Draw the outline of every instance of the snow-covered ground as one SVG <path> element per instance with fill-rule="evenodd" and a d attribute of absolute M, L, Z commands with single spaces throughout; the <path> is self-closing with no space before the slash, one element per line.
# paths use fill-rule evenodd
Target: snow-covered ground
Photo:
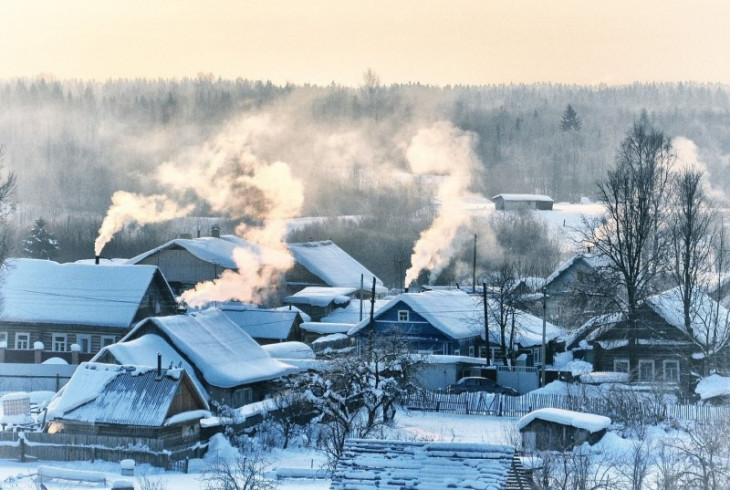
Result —
<path fill-rule="evenodd" d="M 37 489 L 36 476 L 40 465 L 84 471 L 103 472 L 107 478 L 107 486 L 75 484 L 61 480 L 48 480 L 44 482 L 48 490 L 57 490 L 75 488 L 110 488 L 113 482 L 119 480 L 134 481 L 139 489 L 144 478 L 153 483 L 159 483 L 165 490 L 186 489 L 204 489 L 205 484 L 202 478 L 209 464 L 218 456 L 231 456 L 230 446 L 213 444 L 208 458 L 201 460 L 191 460 L 189 473 L 166 472 L 148 465 L 136 466 L 135 477 L 121 477 L 119 464 L 110 462 L 54 462 L 50 461 L 26 463 L 8 460 L 0 460 L 0 489 Z M 517 419 L 486 416 L 460 415 L 409 411 L 398 414 L 396 426 L 386 435 L 390 437 L 406 440 L 494 443 L 511 444 L 515 433 Z M 326 456 L 320 451 L 309 449 L 276 449 L 263 455 L 270 465 L 272 476 L 276 472 L 289 475 L 304 475 L 315 472 L 326 464 Z M 279 480 L 279 490 L 323 490 L 329 488 L 330 480 L 325 478 L 288 478 Z"/>

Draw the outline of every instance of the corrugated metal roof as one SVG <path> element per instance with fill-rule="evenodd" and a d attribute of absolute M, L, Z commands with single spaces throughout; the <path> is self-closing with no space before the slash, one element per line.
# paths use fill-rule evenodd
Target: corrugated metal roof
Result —
<path fill-rule="evenodd" d="M 63 414 L 63 419 L 92 423 L 115 424 L 155 427 L 162 426 L 167 416 L 173 399 L 183 380 L 182 370 L 162 370 L 162 375 L 158 377 L 156 369 L 141 371 L 130 367 L 120 366 L 118 375 L 102 388 L 93 400 Z M 88 364 L 85 368 L 92 369 L 94 364 Z"/>

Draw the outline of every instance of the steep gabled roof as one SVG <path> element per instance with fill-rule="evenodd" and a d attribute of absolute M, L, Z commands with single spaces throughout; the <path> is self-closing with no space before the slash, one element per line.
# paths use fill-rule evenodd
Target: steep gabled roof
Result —
<path fill-rule="evenodd" d="M 583 253 L 579 253 L 574 255 L 564 263 L 545 279 L 544 286 L 548 286 L 565 272 L 571 268 L 576 262 L 582 261 L 589 267 L 595 270 L 599 270 L 608 267 L 610 262 L 608 258 L 602 255 Z"/>
<path fill-rule="evenodd" d="M 259 248 L 254 244 L 234 235 L 223 235 L 220 237 L 202 237 L 191 239 L 174 239 L 169 241 L 164 244 L 130 259 L 128 263 L 133 264 L 137 264 L 148 257 L 164 250 L 177 248 L 181 248 L 187 250 L 191 254 L 203 261 L 218 265 L 224 268 L 236 270 L 238 267 L 234 259 L 234 250 L 238 248 L 244 248 L 259 253 Z"/>
<path fill-rule="evenodd" d="M 0 319 L 14 322 L 95 325 L 126 328 L 131 326 L 145 294 L 159 270 L 154 266 L 98 265 L 72 263 L 60 264 L 52 261 L 35 259 L 7 259 L 0 270 L 0 293 L 4 302 Z M 170 298 L 174 297 L 170 290 Z"/>
<path fill-rule="evenodd" d="M 463 339 L 477 336 L 480 332 L 479 326 L 476 322 L 477 317 L 476 304 L 476 299 L 461 291 L 427 291 L 419 293 L 403 293 L 388 301 L 375 315 L 376 320 L 383 314 L 402 302 L 440 331 L 445 335 L 453 339 Z M 369 314 L 348 332 L 348 335 L 354 335 L 369 325 Z"/>
<path fill-rule="evenodd" d="M 437 290 L 418 293 L 403 293 L 392 299 L 376 312 L 375 320 L 401 302 L 408 306 L 446 336 L 456 340 L 479 336 L 484 338 L 483 305 L 479 297 L 471 296 L 460 290 L 452 291 Z M 525 347 L 541 344 L 543 319 L 524 311 L 515 309 L 515 342 Z M 489 310 L 490 338 L 494 341 L 498 340 L 496 327 L 499 307 L 495 300 L 489 299 Z M 563 329 L 545 321 L 547 340 L 553 339 L 563 334 Z M 354 335 L 369 326 L 369 318 L 367 314 L 364 319 L 356 324 L 347 334 Z"/>
<path fill-rule="evenodd" d="M 121 342 L 126 342 L 137 337 L 141 330 L 150 327 L 153 334 L 157 329 L 172 343 L 176 350 L 184 354 L 201 373 L 206 382 L 213 386 L 224 388 L 229 388 L 278 378 L 296 371 L 294 367 L 274 359 L 242 329 L 217 309 L 210 309 L 190 314 L 162 317 L 151 317 L 137 324 L 132 331 L 123 338 Z"/>
<path fill-rule="evenodd" d="M 608 428 L 611 424 L 611 419 L 608 417 L 594 414 L 554 408 L 543 408 L 531 412 L 522 417 L 518 422 L 518 429 L 522 429 L 535 420 L 541 420 L 567 426 L 570 426 L 588 431 L 590 433 L 595 433 Z"/>
<path fill-rule="evenodd" d="M 706 346 L 715 343 L 720 343 L 715 347 L 720 347 L 729 340 L 730 332 L 730 311 L 710 298 L 707 294 L 701 293 L 696 296 L 692 310 L 691 323 L 695 340 Z M 684 322 L 683 305 L 679 288 L 674 288 L 649 297 L 643 302 L 670 325 L 686 333 Z"/>
<path fill-rule="evenodd" d="M 360 289 L 361 275 L 363 278 L 364 288 L 370 290 L 374 274 L 334 243 L 328 240 L 326 241 L 287 244 L 296 262 L 330 286 Z M 376 277 L 376 293 L 380 294 L 387 291 L 380 279 Z"/>
<path fill-rule="evenodd" d="M 364 490 L 372 488 L 400 490 L 406 488 L 438 489 L 457 488 L 500 489 L 529 488 L 528 480 L 520 463 L 515 457 L 515 449 L 509 446 L 493 444 L 430 442 L 415 442 L 380 440 L 351 439 L 346 441 L 342 457 L 333 476 L 331 488 L 335 490 L 355 488 Z"/>
<path fill-rule="evenodd" d="M 53 418 L 100 424 L 118 424 L 138 426 L 161 427 L 171 416 L 179 414 L 170 413 L 173 399 L 187 375 L 183 369 L 172 369 L 162 370 L 162 375 L 158 377 L 156 369 L 147 367 L 122 366 L 98 363 L 82 363 L 62 390 L 53 398 L 48 407 L 48 414 Z M 207 411 L 209 406 L 191 382 L 189 385 L 201 411 Z M 210 415 L 198 412 L 198 418 Z"/>

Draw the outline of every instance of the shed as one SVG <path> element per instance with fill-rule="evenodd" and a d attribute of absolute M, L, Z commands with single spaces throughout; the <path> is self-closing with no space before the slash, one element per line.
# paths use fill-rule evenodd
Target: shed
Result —
<path fill-rule="evenodd" d="M 495 209 L 507 211 L 526 209 L 537 210 L 553 210 L 553 199 L 546 195 L 528 194 L 498 194 L 490 199 L 495 203 Z"/>
<path fill-rule="evenodd" d="M 210 417 L 209 407 L 203 396 L 182 368 L 167 369 L 135 366 L 126 366 L 97 363 L 82 363 L 69 382 L 49 403 L 47 415 L 51 421 L 47 431 L 53 433 L 84 434 L 123 437 L 140 437 L 161 440 L 167 449 L 197 442 L 200 437 L 200 419 Z"/>
<path fill-rule="evenodd" d="M 539 450 L 555 450 L 564 451 L 587 442 L 592 445 L 599 441 L 603 436 L 611 423 L 611 418 L 599 415 L 554 408 L 543 408 L 529 413 L 521 418 L 518 423 L 518 428 L 522 436 L 523 449 L 528 452 Z"/>

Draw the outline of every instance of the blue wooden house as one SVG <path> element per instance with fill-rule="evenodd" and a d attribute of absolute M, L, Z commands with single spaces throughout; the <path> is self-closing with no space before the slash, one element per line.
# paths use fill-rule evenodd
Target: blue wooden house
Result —
<path fill-rule="evenodd" d="M 482 343 L 480 339 L 483 332 L 482 319 L 478 316 L 479 308 L 478 298 L 474 298 L 461 291 L 429 291 L 421 293 L 403 293 L 392 299 L 374 315 L 374 325 L 371 329 L 369 314 L 348 332 L 358 343 L 366 341 L 371 334 L 378 336 L 398 334 L 409 343 L 410 349 L 416 352 L 450 355 L 474 355 L 475 348 Z"/>

